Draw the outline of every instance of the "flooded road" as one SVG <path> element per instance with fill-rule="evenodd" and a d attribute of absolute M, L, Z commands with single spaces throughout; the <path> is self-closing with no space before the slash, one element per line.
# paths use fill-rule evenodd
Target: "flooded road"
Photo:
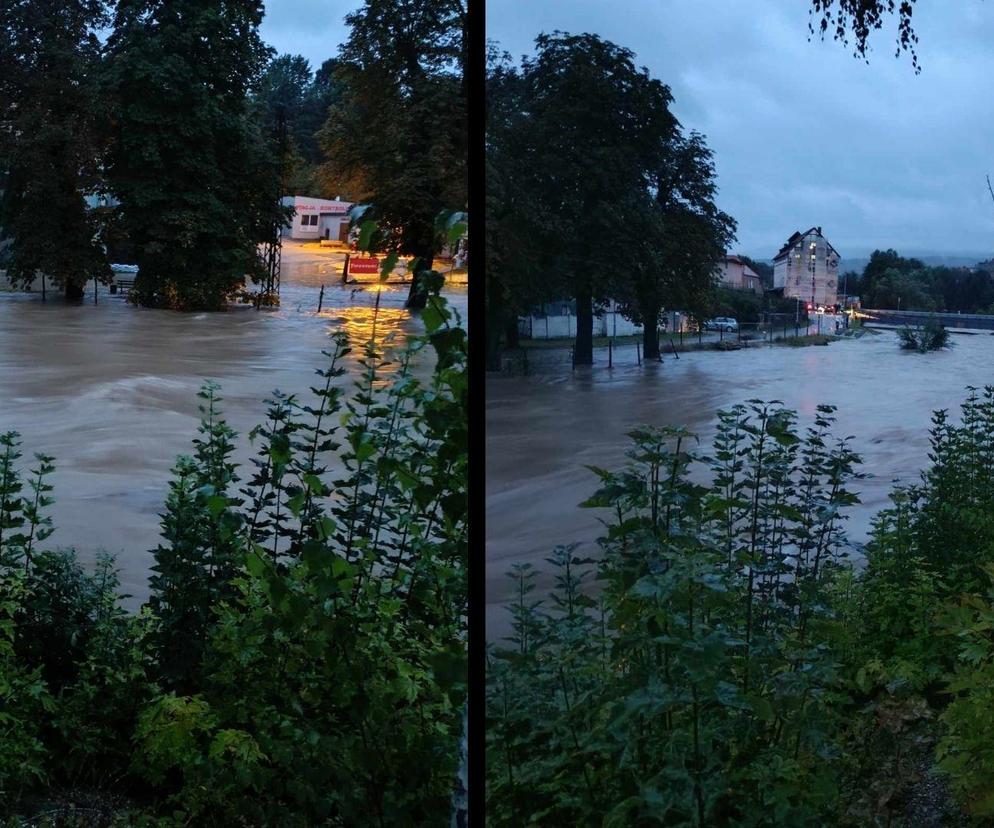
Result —
<path fill-rule="evenodd" d="M 827 347 L 761 347 L 728 352 L 695 352 L 666 358 L 664 364 L 623 366 L 617 353 L 613 371 L 606 368 L 606 354 L 597 368 L 572 372 L 558 365 L 527 377 L 489 377 L 486 387 L 487 575 L 488 638 L 492 641 L 508 633 L 508 618 L 503 606 L 511 594 L 506 573 L 514 562 L 532 562 L 539 570 L 555 545 L 581 541 L 587 554 L 596 554 L 595 541 L 602 529 L 596 512 L 576 506 L 594 491 L 596 480 L 584 466 L 622 467 L 630 429 L 638 424 L 685 425 L 698 432 L 704 447 L 710 447 L 718 410 L 752 398 L 779 400 L 799 412 L 801 429 L 809 424 L 819 403 L 837 405 L 837 436 L 855 435 L 854 446 L 872 477 L 859 483 L 862 504 L 851 511 L 847 530 L 852 540 L 865 541 L 872 515 L 885 505 L 894 480 L 913 481 L 927 462 L 928 429 L 934 408 L 958 408 L 968 387 L 994 383 L 994 337 L 988 332 L 952 335 L 952 349 L 924 355 L 900 351 L 894 331 L 884 331 L 855 340 L 835 341 Z M 551 577 L 539 576 L 533 597 L 542 598 L 551 584 Z"/>
<path fill-rule="evenodd" d="M 178 454 L 190 452 L 198 424 L 197 391 L 207 377 L 220 382 L 226 419 L 240 433 L 236 458 L 245 464 L 253 452 L 245 435 L 266 416 L 264 400 L 274 389 L 306 396 L 334 331 L 345 330 L 361 344 L 371 333 L 375 291 L 340 285 L 342 257 L 288 245 L 283 256 L 282 308 L 274 311 L 240 308 L 224 313 L 185 314 L 135 308 L 101 288 L 98 304 L 67 306 L 57 299 L 42 305 L 39 295 L 0 293 L 0 430 L 21 432 L 24 460 L 39 451 L 55 456 L 53 520 L 56 527 L 47 547 L 75 547 L 86 564 L 102 549 L 117 556 L 125 591 L 135 597 L 127 603 L 134 607 L 147 596 L 147 581 L 171 468 Z M 403 307 L 409 287 L 389 285 L 382 292 L 376 339 L 392 334 L 399 342 L 423 328 Z M 445 295 L 466 320 L 466 291 L 457 287 Z M 320 284 L 327 284 L 321 316 L 316 315 Z M 428 375 L 430 364 L 419 369 Z"/>

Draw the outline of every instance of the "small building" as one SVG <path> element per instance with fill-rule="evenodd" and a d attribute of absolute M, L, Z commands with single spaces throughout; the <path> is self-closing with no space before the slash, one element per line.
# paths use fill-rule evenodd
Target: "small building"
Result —
<path fill-rule="evenodd" d="M 294 212 L 289 223 L 285 225 L 283 235 L 292 239 L 313 240 L 328 239 L 347 243 L 349 228 L 348 210 L 353 206 L 350 202 L 314 198 L 303 196 L 288 196 L 281 199 L 284 206 L 294 207 Z"/>
<path fill-rule="evenodd" d="M 774 257 L 774 289 L 782 289 L 784 297 L 797 298 L 817 306 L 829 306 L 837 303 L 839 254 L 823 235 L 821 227 L 812 227 L 807 231 L 793 233 Z"/>
<path fill-rule="evenodd" d="M 726 255 L 719 270 L 721 283 L 734 289 L 747 290 L 756 293 L 763 293 L 762 278 L 740 258 L 734 255 Z"/>

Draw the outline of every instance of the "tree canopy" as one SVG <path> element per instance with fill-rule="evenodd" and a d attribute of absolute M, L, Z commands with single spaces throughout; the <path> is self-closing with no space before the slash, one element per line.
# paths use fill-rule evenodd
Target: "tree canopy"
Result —
<path fill-rule="evenodd" d="M 259 0 L 204 4 L 193 0 L 122 0 L 118 6 L 109 48 L 108 87 L 116 114 L 109 183 L 121 203 L 122 220 L 137 250 L 136 296 L 142 304 L 180 309 L 218 309 L 246 283 L 263 275 L 255 245 L 266 238 L 278 211 L 276 171 L 278 166 L 272 148 L 248 112 L 247 91 L 259 79 L 270 53 L 257 35 L 264 8 Z"/>
<path fill-rule="evenodd" d="M 497 310 L 509 315 L 532 303 L 566 297 L 577 299 L 577 339 L 573 357 L 579 365 L 592 362 L 592 319 L 597 306 L 610 298 L 620 301 L 629 315 L 647 324 L 647 353 L 655 352 L 655 323 L 663 306 L 679 302 L 702 311 L 714 280 L 716 266 L 734 231 L 734 222 L 715 206 L 716 185 L 710 151 L 701 135 L 685 133 L 670 109 L 672 97 L 669 87 L 636 66 L 632 52 L 594 35 L 557 32 L 537 37 L 535 53 L 515 68 L 495 56 L 491 59 L 487 163 L 490 185 L 488 222 L 493 228 L 488 238 L 488 302 L 492 323 Z"/>
<path fill-rule="evenodd" d="M 876 308 L 983 313 L 994 311 L 994 278 L 985 266 L 970 268 L 930 267 L 918 259 L 903 257 L 894 249 L 875 250 L 858 280 L 850 283 L 850 294 L 859 293 L 863 306 Z"/>
<path fill-rule="evenodd" d="M 100 177 L 102 154 L 100 126 L 104 111 L 97 84 L 102 49 L 96 31 L 107 22 L 105 4 L 99 0 L 72 0 L 68 2 L 21 2 L 0 4 L 0 175 L 0 238 L 7 237 L 2 263 L 12 284 L 30 287 L 39 272 L 63 289 L 67 298 L 80 299 L 85 282 L 91 278 L 110 279 L 110 271 L 99 239 L 100 227 L 84 198 L 97 190 Z"/>
<path fill-rule="evenodd" d="M 362 7 L 346 17 L 351 36 L 343 46 L 333 76 L 340 84 L 340 96 L 331 107 L 319 138 L 327 159 L 320 173 L 325 187 L 339 186 L 372 206 L 366 218 L 375 218 L 384 228 L 392 228 L 385 246 L 418 259 L 407 305 L 421 308 L 424 300 L 419 273 L 427 271 L 444 243 L 436 222 L 443 210 L 465 210 L 467 198 L 466 158 L 468 153 L 466 88 L 467 47 L 465 0 L 366 0 Z"/>

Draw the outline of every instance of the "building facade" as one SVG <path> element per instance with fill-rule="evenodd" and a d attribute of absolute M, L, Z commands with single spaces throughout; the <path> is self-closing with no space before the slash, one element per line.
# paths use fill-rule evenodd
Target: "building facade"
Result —
<path fill-rule="evenodd" d="M 839 254 L 823 235 L 821 227 L 813 227 L 803 233 L 795 231 L 774 257 L 774 289 L 782 289 L 785 297 L 797 298 L 817 306 L 829 306 L 837 303 L 839 290 L 838 277 Z"/>
<path fill-rule="evenodd" d="M 348 238 L 349 225 L 348 210 L 352 207 L 352 203 L 339 200 L 330 200 L 313 198 L 302 196 L 288 196 L 281 199 L 284 206 L 294 207 L 294 212 L 289 223 L 285 225 L 283 235 L 292 239 L 313 240 L 327 239 L 346 242 Z"/>
<path fill-rule="evenodd" d="M 762 278 L 737 256 L 728 254 L 724 259 L 719 272 L 720 279 L 722 284 L 736 289 L 747 290 L 757 293 L 763 293 Z"/>

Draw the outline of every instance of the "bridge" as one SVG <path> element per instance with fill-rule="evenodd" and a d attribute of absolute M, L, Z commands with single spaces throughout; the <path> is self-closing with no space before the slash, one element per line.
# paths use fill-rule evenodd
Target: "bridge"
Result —
<path fill-rule="evenodd" d="M 936 321 L 948 328 L 956 328 L 994 330 L 994 315 L 972 314 L 963 314 L 944 312 L 902 311 L 886 309 L 874 309 L 862 308 L 856 313 L 864 322 L 870 324 L 922 326 L 928 321 Z"/>

